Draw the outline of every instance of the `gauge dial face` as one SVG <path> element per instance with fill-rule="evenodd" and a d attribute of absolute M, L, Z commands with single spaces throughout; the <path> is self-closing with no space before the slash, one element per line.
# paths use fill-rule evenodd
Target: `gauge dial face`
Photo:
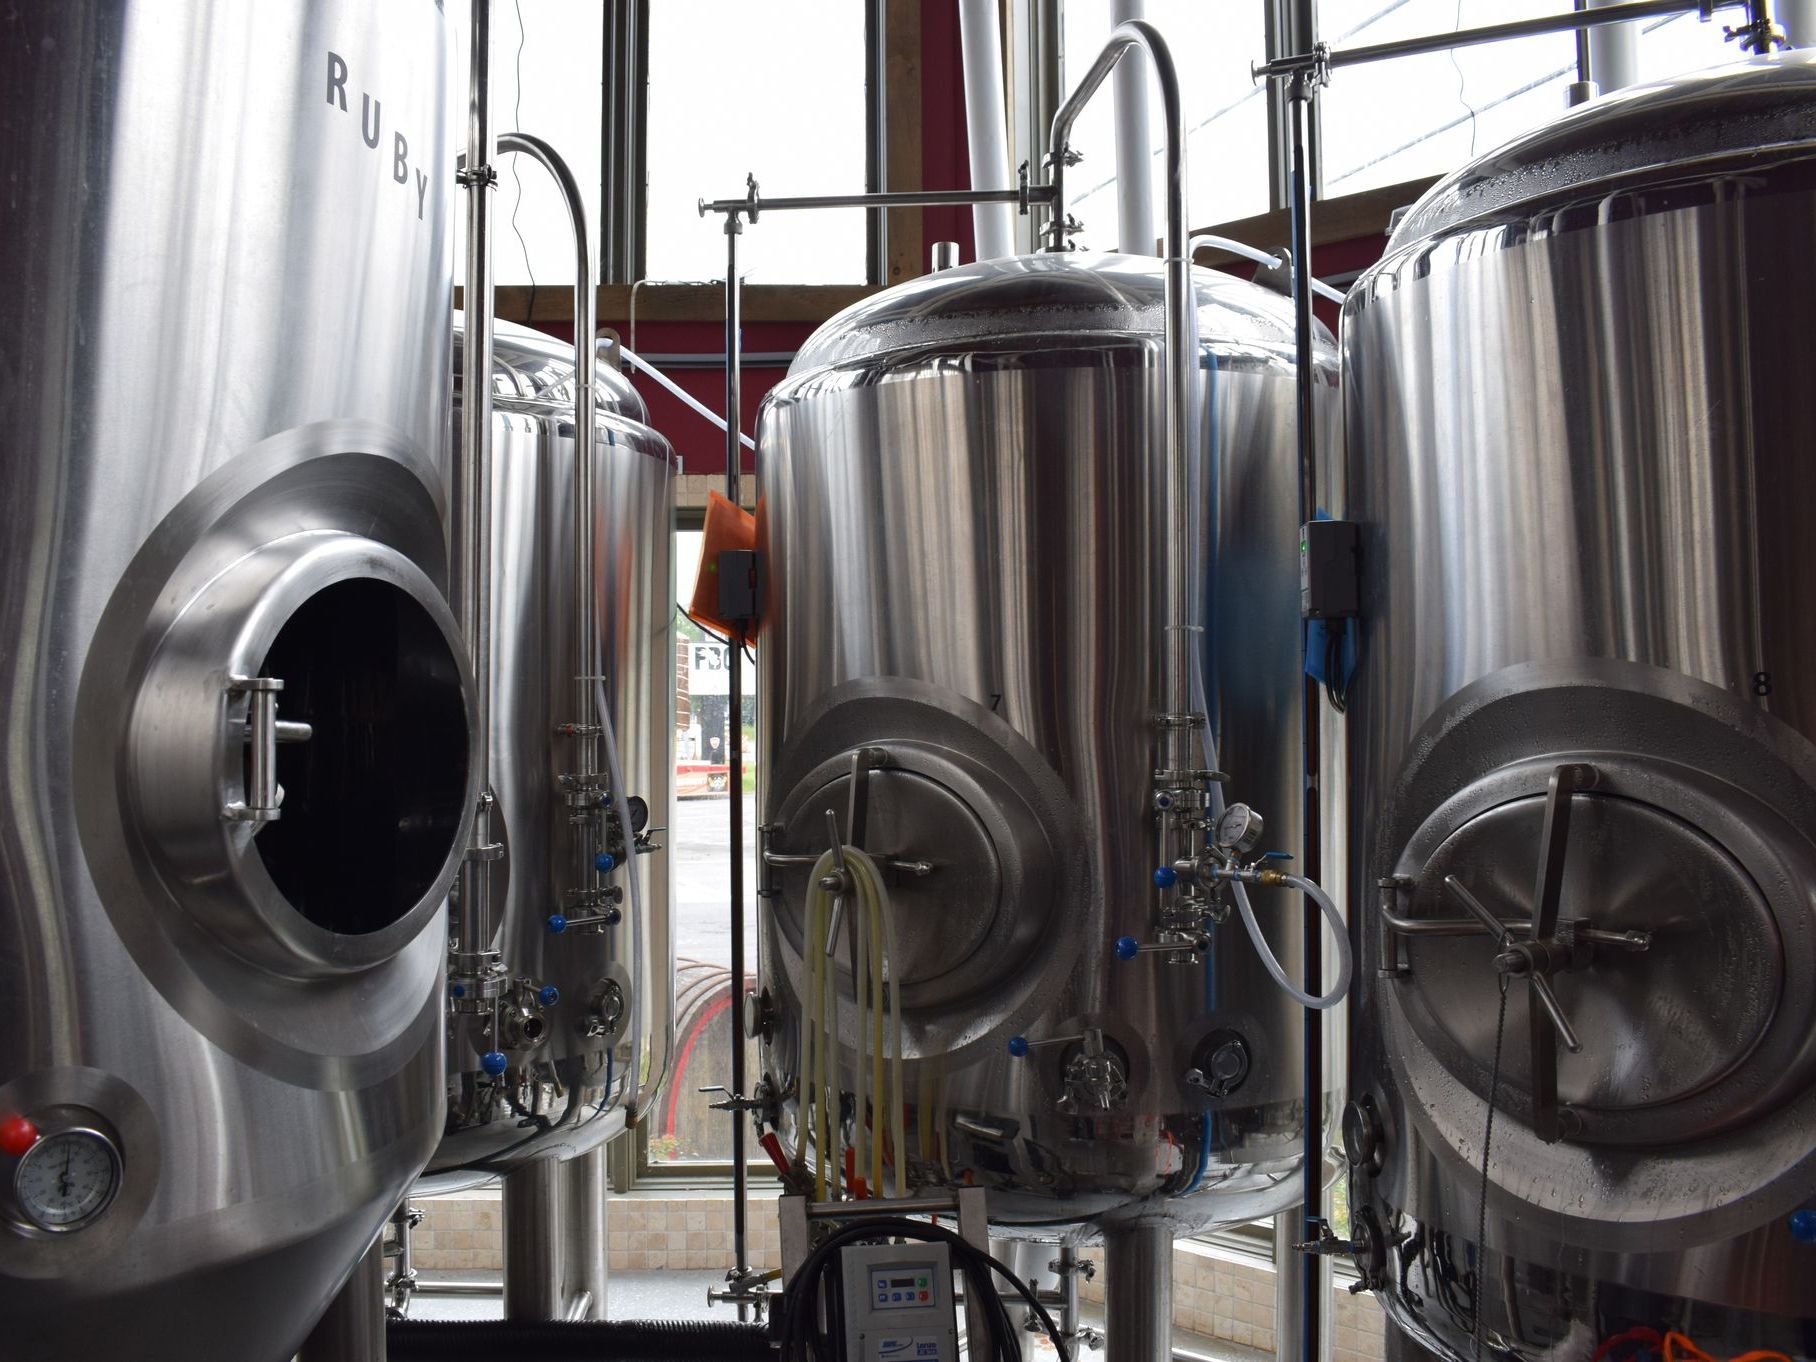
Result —
<path fill-rule="evenodd" d="M 121 1163 L 118 1152 L 107 1137 L 92 1129 L 72 1129 L 44 1137 L 23 1156 L 15 1172 L 14 1188 L 19 1207 L 32 1222 L 49 1231 L 63 1231 L 79 1228 L 97 1218 L 110 1205 L 120 1182 Z"/>
<path fill-rule="evenodd" d="M 1246 805 L 1238 804 L 1229 807 L 1219 819 L 1214 834 L 1216 844 L 1245 854 L 1259 844 L 1263 828 L 1262 818 Z"/>

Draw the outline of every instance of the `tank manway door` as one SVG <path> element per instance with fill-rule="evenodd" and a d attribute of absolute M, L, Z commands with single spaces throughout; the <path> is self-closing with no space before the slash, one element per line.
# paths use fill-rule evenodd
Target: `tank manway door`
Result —
<path fill-rule="evenodd" d="M 1434 1064 L 1487 1100 L 1497 1039 L 1502 1043 L 1497 1102 L 1542 1142 L 1639 1149 L 1706 1139 L 1778 1103 L 1805 1067 L 1806 1008 L 1786 989 L 1791 962 L 1785 925 L 1765 886 L 1783 880 L 1753 852 L 1759 839 L 1736 809 L 1699 797 L 1698 781 L 1649 756 L 1601 753 L 1578 760 L 1536 760 L 1497 772 L 1439 807 L 1415 836 L 1382 892 L 1378 957 L 1402 1019 L 1418 1039 L 1408 1064 L 1415 1084 L 1432 1078 L 1418 1069 Z M 1507 989 L 1505 1032 L 1496 1038 L 1497 998 Z"/>
<path fill-rule="evenodd" d="M 1001 720 L 960 696 L 896 677 L 852 682 L 835 690 L 778 762 L 771 779 L 781 797 L 764 832 L 764 894 L 771 901 L 785 979 L 770 984 L 798 994 L 807 951 L 826 952 L 847 974 L 849 937 L 835 920 L 826 940 L 806 940 L 809 877 L 823 854 L 836 845 L 858 845 L 874 858 L 888 881 L 895 910 L 892 977 L 899 981 L 907 1057 L 921 1058 L 981 1044 L 1031 994 L 1064 968 L 1079 940 L 1066 926 L 1081 919 L 1082 839 L 1065 793 L 1044 761 Z M 851 1007 L 849 984 L 841 984 L 841 1008 Z"/>
<path fill-rule="evenodd" d="M 205 584 L 169 621 L 131 702 L 126 734 L 127 801 L 150 866 L 177 903 L 234 954 L 280 974 L 303 978 L 367 968 L 396 954 L 435 909 L 466 813 L 469 758 L 468 698 L 453 623 L 432 582 L 397 550 L 351 533 L 296 534 L 259 547 Z"/>

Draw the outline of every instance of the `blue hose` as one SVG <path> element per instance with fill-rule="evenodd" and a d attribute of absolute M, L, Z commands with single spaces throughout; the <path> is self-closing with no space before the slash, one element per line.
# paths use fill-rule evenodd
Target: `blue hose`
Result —
<path fill-rule="evenodd" d="M 1200 1125 L 1200 1144 L 1197 1165 L 1192 1179 L 1180 1194 L 1189 1195 L 1197 1189 L 1202 1181 L 1208 1168 L 1213 1132 L 1213 1117 L 1211 1112 L 1207 1109 L 1201 1112 Z"/>

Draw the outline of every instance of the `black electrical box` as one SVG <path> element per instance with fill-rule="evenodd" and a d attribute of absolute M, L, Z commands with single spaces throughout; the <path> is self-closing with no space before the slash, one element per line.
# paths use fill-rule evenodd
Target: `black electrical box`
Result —
<path fill-rule="evenodd" d="M 1342 619 L 1356 616 L 1359 611 L 1359 527 L 1356 521 L 1321 519 L 1304 524 L 1301 534 L 1301 579 L 1302 617 L 1308 619 Z"/>
<path fill-rule="evenodd" d="M 744 623 L 754 621 L 761 616 L 765 586 L 760 555 L 755 550 L 724 550 L 718 556 L 719 616 L 722 621 Z"/>

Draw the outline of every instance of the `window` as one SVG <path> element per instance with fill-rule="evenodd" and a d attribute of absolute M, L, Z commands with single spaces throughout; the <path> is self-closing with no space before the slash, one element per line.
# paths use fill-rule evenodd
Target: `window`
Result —
<path fill-rule="evenodd" d="M 1560 115 L 1566 110 L 1568 86 L 1577 79 L 1575 34 L 1563 32 L 1340 69 L 1322 96 L 1323 196 L 1331 198 L 1454 169 L 1474 156 Z M 1564 7 L 1557 0 L 1319 0 L 1319 35 L 1335 49 L 1557 13 Z M 1641 80 L 1659 79 L 1735 57 L 1719 23 L 1705 24 L 1692 14 L 1642 22 L 1638 45 Z"/>
<path fill-rule="evenodd" d="M 1188 226 L 1225 222 L 1269 210 L 1267 98 L 1264 84 L 1251 80 L 1250 63 L 1266 57 L 1265 4 L 1253 0 L 1150 0 L 1145 15 L 1166 37 L 1181 75 L 1183 113 L 1187 131 Z M 1086 225 L 1078 244 L 1089 249 L 1114 249 L 1117 244 L 1117 183 L 1111 79 L 1078 118 L 1072 144 L 1086 159 L 1068 175 L 1068 209 Z M 1062 56 L 1065 89 L 1069 92 L 1088 69 L 1111 32 L 1109 0 L 1066 0 L 1063 13 Z M 1149 113 L 1155 236 L 1164 231 L 1164 120 L 1158 92 L 1150 74 Z"/>
<path fill-rule="evenodd" d="M 600 234 L 602 145 L 600 114 L 604 10 L 597 0 L 496 0 L 492 7 L 490 65 L 493 127 L 497 135 L 518 130 L 544 138 L 568 165 L 580 184 L 595 252 Z M 493 199 L 493 269 L 497 285 L 573 285 L 574 244 L 565 203 L 548 171 L 522 155 L 499 157 L 499 185 Z M 450 87 L 457 154 L 464 154 L 470 30 L 464 6 L 450 7 L 455 48 Z M 463 194 L 455 198 L 455 260 L 465 258 L 465 210 Z"/>
<path fill-rule="evenodd" d="M 678 613 L 676 659 L 675 806 L 667 837 L 672 870 L 676 970 L 675 1043 L 668 1084 L 645 1124 L 643 1167 L 725 1162 L 731 1155 L 730 1116 L 710 1108 L 699 1087 L 730 1084 L 730 948 L 727 900 L 729 853 L 727 746 L 730 720 L 727 679 L 728 646 Z M 745 912 L 746 978 L 754 977 L 756 953 L 756 832 L 755 667 L 747 663 L 743 672 Z M 701 531 L 682 529 L 676 535 L 677 600 L 691 599 L 702 539 Z M 746 1042 L 751 1084 L 761 1071 L 755 1042 Z M 750 1153 L 761 1155 L 752 1139 Z"/>
<path fill-rule="evenodd" d="M 748 172 L 757 174 L 764 196 L 865 192 L 868 178 L 867 17 L 872 7 L 854 0 L 650 0 L 648 20 L 646 278 L 700 281 L 724 276 L 723 219 L 698 215 L 697 200 L 740 195 Z M 871 279 L 866 209 L 797 212 L 747 228 L 740 249 L 748 282 L 802 284 L 863 283 Z"/>

